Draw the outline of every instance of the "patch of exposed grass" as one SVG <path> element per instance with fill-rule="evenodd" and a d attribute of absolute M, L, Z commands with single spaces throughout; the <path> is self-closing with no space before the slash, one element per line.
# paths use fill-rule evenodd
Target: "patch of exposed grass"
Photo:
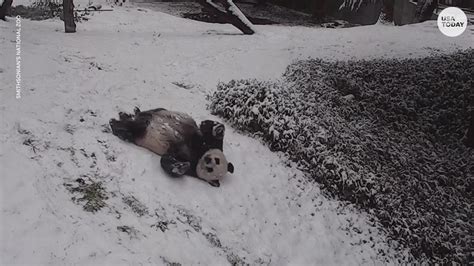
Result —
<path fill-rule="evenodd" d="M 101 209 L 106 206 L 106 202 L 104 201 L 108 199 L 107 194 L 101 182 L 97 182 L 89 179 L 87 181 L 82 178 L 77 178 L 74 183 L 68 183 L 64 184 L 68 190 L 72 193 L 81 195 L 77 197 L 75 196 L 71 199 L 75 202 L 79 204 L 83 204 L 83 210 L 90 212 L 95 212 Z"/>

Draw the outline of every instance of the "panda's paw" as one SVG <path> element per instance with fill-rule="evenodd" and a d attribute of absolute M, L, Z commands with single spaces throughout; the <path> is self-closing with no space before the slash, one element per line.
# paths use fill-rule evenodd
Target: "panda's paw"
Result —
<path fill-rule="evenodd" d="M 171 171 L 174 176 L 181 176 L 185 174 L 190 168 L 191 166 L 190 162 L 177 162 L 172 164 Z"/>
<path fill-rule="evenodd" d="M 132 115 L 124 112 L 119 112 L 119 119 L 122 120 L 128 120 L 132 119 Z"/>
<path fill-rule="evenodd" d="M 216 124 L 212 129 L 212 134 L 215 138 L 219 139 L 223 139 L 224 138 L 225 128 L 223 124 L 216 122 Z"/>

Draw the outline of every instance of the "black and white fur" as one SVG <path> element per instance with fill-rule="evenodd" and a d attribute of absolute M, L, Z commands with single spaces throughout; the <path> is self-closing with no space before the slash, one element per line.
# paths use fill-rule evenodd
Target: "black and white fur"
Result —
<path fill-rule="evenodd" d="M 206 181 L 214 186 L 219 186 L 219 179 L 225 175 L 227 171 L 233 172 L 233 165 L 227 161 L 223 153 L 223 140 L 225 129 L 223 124 L 209 120 L 202 121 L 199 128 L 195 121 L 187 114 L 159 108 L 142 112 L 136 107 L 133 115 L 121 112 L 119 115 L 119 120 L 111 119 L 110 124 L 113 134 L 126 141 L 132 142 L 139 146 L 146 148 L 161 156 L 161 166 L 168 174 L 174 177 L 178 177 L 185 174 L 197 177 Z"/>

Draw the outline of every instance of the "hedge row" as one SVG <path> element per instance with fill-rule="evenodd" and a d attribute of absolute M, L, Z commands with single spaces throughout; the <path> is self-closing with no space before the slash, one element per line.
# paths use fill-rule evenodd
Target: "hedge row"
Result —
<path fill-rule="evenodd" d="M 474 151 L 464 146 L 461 140 L 467 127 L 470 90 L 474 90 L 474 49 L 453 54 L 416 59 L 331 62 L 316 60 L 299 61 L 289 66 L 282 79 L 276 81 L 236 80 L 219 84 L 215 93 L 209 96 L 211 113 L 222 117 L 236 128 L 264 140 L 273 151 L 282 151 L 304 171 L 328 192 L 341 199 L 350 201 L 371 212 L 389 232 L 390 236 L 411 249 L 413 256 L 423 261 L 443 263 L 454 261 L 464 263 L 473 260 L 471 238 L 474 232 L 472 209 L 474 185 Z"/>

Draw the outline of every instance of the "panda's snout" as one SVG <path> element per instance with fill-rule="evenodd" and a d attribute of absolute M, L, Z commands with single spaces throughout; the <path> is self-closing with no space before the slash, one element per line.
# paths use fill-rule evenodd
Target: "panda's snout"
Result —
<path fill-rule="evenodd" d="M 206 167 L 207 172 L 212 173 L 214 169 L 210 167 Z"/>

